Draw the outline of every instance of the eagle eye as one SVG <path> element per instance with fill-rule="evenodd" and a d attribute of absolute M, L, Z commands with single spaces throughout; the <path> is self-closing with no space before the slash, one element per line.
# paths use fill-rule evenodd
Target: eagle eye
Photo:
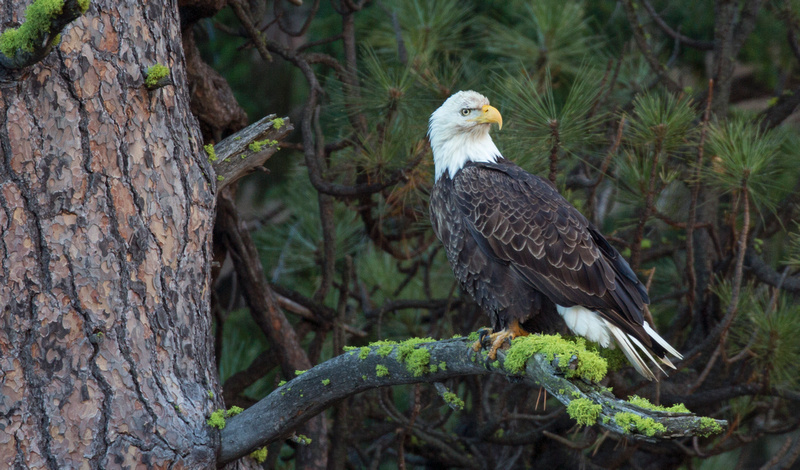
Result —
<path fill-rule="evenodd" d="M 468 116 L 470 114 L 471 110 L 468 108 L 465 108 L 461 109 L 461 114 L 464 116 Z"/>

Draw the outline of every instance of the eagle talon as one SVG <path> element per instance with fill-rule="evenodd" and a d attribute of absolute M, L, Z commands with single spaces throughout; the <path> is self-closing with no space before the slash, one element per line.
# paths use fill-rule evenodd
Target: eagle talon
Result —
<path fill-rule="evenodd" d="M 474 343 L 472 347 L 473 351 L 478 352 L 482 349 L 490 345 L 491 343 L 486 341 L 487 337 L 491 338 L 492 332 L 491 328 L 483 327 L 478 330 L 479 334 L 479 339 Z"/>

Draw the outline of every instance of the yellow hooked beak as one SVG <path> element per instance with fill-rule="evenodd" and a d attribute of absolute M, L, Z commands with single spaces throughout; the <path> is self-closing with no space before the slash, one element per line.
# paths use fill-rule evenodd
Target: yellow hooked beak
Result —
<path fill-rule="evenodd" d="M 484 105 L 482 108 L 481 115 L 473 120 L 476 122 L 481 123 L 494 123 L 498 124 L 498 128 L 502 130 L 502 117 L 498 110 L 494 107 L 489 105 Z"/>

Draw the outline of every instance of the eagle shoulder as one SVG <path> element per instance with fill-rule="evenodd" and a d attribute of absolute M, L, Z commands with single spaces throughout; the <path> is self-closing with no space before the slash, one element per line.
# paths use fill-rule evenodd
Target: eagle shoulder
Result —
<path fill-rule="evenodd" d="M 641 323 L 643 306 L 647 301 L 646 293 L 627 263 L 578 210 L 574 207 L 547 182 L 509 162 L 502 160 L 496 163 L 468 163 L 453 178 L 452 197 L 462 217 L 466 232 L 475 239 L 477 247 L 489 257 L 507 264 L 533 288 L 543 293 L 557 304 L 567 307 L 578 305 L 596 309 L 616 310 L 631 320 Z"/>

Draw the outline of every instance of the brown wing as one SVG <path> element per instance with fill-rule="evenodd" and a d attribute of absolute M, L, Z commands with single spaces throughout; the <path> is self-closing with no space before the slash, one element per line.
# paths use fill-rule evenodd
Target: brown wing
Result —
<path fill-rule="evenodd" d="M 430 216 L 433 229 L 437 236 L 442 242 L 455 275 L 464 290 L 473 297 L 478 304 L 490 317 L 493 328 L 497 331 L 507 327 L 512 320 L 519 320 L 528 331 L 534 332 L 555 330 L 561 322 L 554 305 L 545 295 L 529 286 L 527 281 L 509 268 L 509 263 L 500 260 L 480 248 L 476 240 L 467 229 L 467 224 L 454 198 L 453 181 L 448 175 L 443 175 L 433 187 L 430 200 Z"/>
<path fill-rule="evenodd" d="M 579 305 L 606 312 L 612 316 L 621 315 L 627 321 L 639 326 L 643 323 L 642 308 L 649 300 L 643 286 L 622 257 L 582 215 L 548 183 L 509 162 L 468 164 L 457 173 L 453 181 L 454 199 L 463 218 L 466 231 L 475 239 L 477 245 L 486 255 L 504 263 L 526 281 L 530 287 L 543 293 L 557 304 L 567 307 Z"/>

